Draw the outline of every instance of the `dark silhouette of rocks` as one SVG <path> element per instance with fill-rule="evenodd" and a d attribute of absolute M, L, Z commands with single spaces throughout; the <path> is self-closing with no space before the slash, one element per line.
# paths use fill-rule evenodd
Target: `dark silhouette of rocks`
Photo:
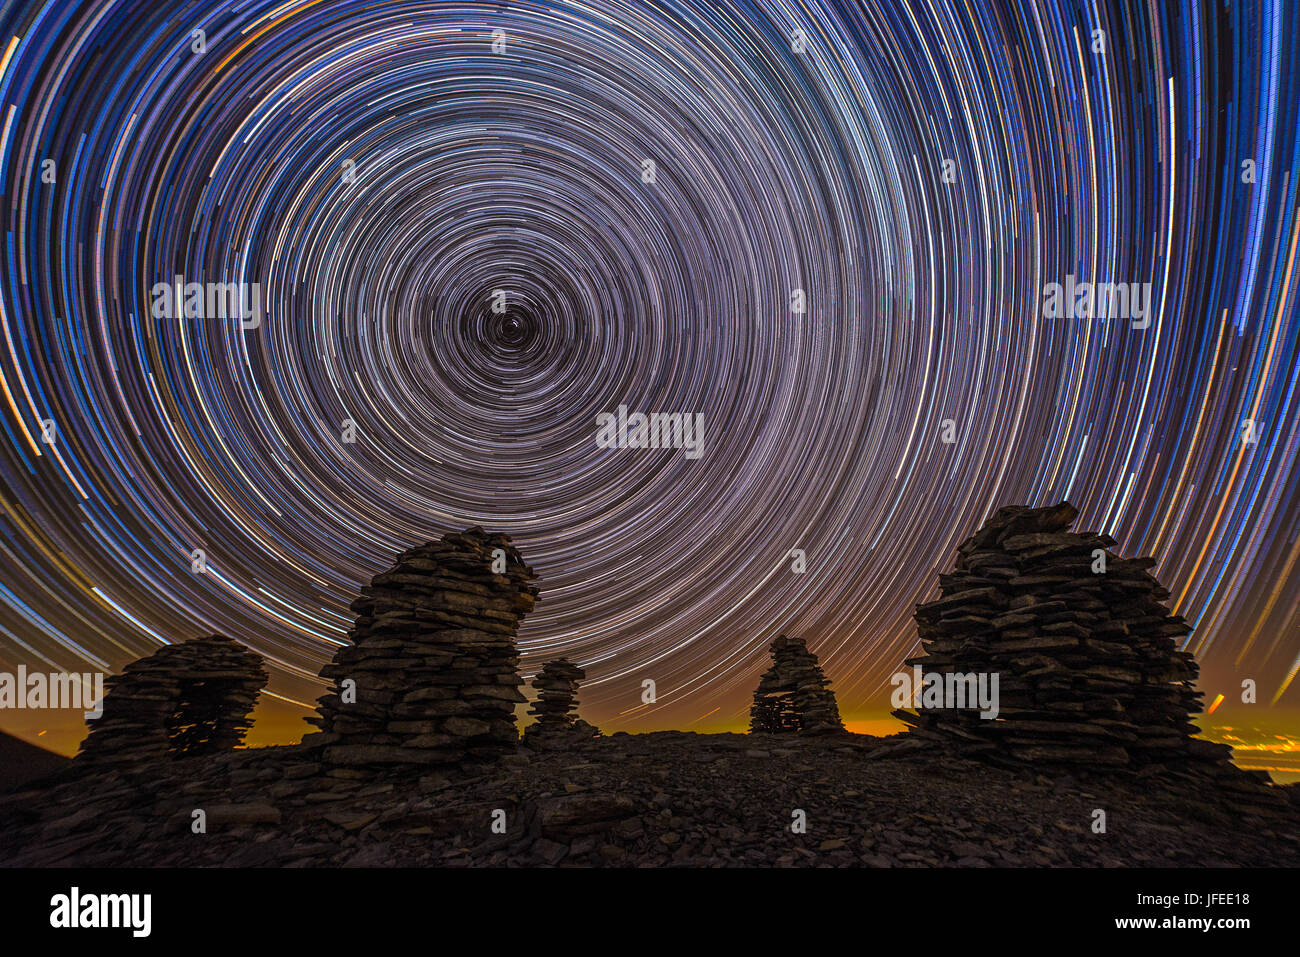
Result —
<path fill-rule="evenodd" d="M 1192 737 L 1198 730 L 1191 720 L 1202 696 L 1193 687 L 1198 671 L 1194 658 L 1175 643 L 1191 630 L 1181 617 L 1170 614 L 1163 602 L 1169 594 L 1148 572 L 1154 558 L 1121 558 L 1108 550 L 1117 543 L 1107 535 L 1069 531 L 1078 511 L 1065 502 L 1044 508 L 1006 507 L 959 547 L 954 572 L 940 576 L 941 598 L 917 606 L 915 618 L 926 655 L 906 661 L 930 673 L 999 673 L 1000 716 L 983 720 L 973 707 L 894 712 L 922 734 L 942 736 L 969 749 L 995 749 L 1000 756 L 1029 761 L 1098 765 L 1139 765 L 1196 757 L 1227 762 L 1229 748 Z"/>
<path fill-rule="evenodd" d="M 92 720 L 91 729 L 74 761 L 79 765 L 104 764 L 134 764 L 169 758 L 183 758 L 214 754 L 240 746 L 251 723 L 249 716 L 268 677 L 262 658 L 231 638 L 215 635 L 160 647 L 154 654 L 126 665 L 122 672 L 106 679 L 101 718 Z"/>
<path fill-rule="evenodd" d="M 840 732 L 844 730 L 834 695 L 815 655 L 806 648 L 803 639 L 780 635 L 770 647 L 773 664 L 761 679 L 752 701 L 750 733 L 787 733 L 820 734 Z"/>
<path fill-rule="evenodd" d="M 579 682 L 587 677 L 584 670 L 563 658 L 545 663 L 532 684 L 539 694 L 529 711 L 537 720 L 524 730 L 523 742 L 531 747 L 561 747 L 579 743 L 599 736 L 599 730 L 577 716 L 576 696 Z"/>
<path fill-rule="evenodd" d="M 519 622 L 534 605 L 538 590 L 532 583 L 537 578 L 505 536 L 474 527 L 402 553 L 393 568 L 375 577 L 351 607 L 358 616 L 349 637 L 353 643 L 341 649 L 320 674 L 332 682 L 335 690 L 320 698 L 319 718 L 308 719 L 323 730 L 304 739 L 304 745 L 323 748 L 324 764 L 335 766 L 432 765 L 460 766 L 463 762 L 495 759 L 518 745 L 514 705 L 523 701 L 515 636 Z"/>
<path fill-rule="evenodd" d="M 258 657 L 223 638 L 173 646 L 124 670 L 105 703 L 106 722 L 69 766 L 0 798 L 0 861 L 10 866 L 710 866 L 1298 866 L 1300 860 L 1300 786 L 1274 787 L 1215 758 L 1226 752 L 1190 739 L 1195 667 L 1173 644 L 1187 627 L 1167 612 L 1145 561 L 1107 558 L 1107 577 L 1091 575 L 1092 548 L 1110 548 L 1109 538 L 1067 533 L 1074 509 L 1006 509 L 961 548 L 957 571 L 940 579 L 945 595 L 917 611 L 932 668 L 1004 667 L 1000 721 L 952 712 L 909 716 L 916 729 L 884 740 L 847 733 L 816 657 L 798 639 L 779 637 L 754 701 L 753 730 L 777 734 L 599 733 L 576 717 L 576 690 L 585 673 L 562 659 L 542 667 L 526 747 L 515 750 L 514 704 L 522 700 L 513 633 L 537 594 L 532 573 L 504 538 L 473 529 L 410 551 L 362 592 L 351 645 L 325 670 L 335 689 L 321 700 L 320 732 L 291 747 L 234 748 L 263 675 Z M 1115 812 L 1109 833 L 1086 836 L 1096 807 Z M 1093 759 L 1109 747 L 1124 751 L 1123 767 Z M 163 760 L 175 741 L 178 754 L 205 753 L 203 761 Z M 200 810 L 207 830 L 193 829 Z"/>
<path fill-rule="evenodd" d="M 374 769 L 355 779 L 312 776 L 311 754 L 298 746 L 240 749 L 200 761 L 156 763 L 137 781 L 109 772 L 0 797 L 0 862 L 7 866 L 215 866 L 467 867 L 471 866 L 928 867 L 1300 866 L 1300 786 L 1260 788 L 1270 806 L 1168 772 L 1146 776 L 1127 769 L 1003 768 L 933 747 L 897 759 L 865 760 L 882 739 L 850 734 L 807 737 L 659 732 L 602 735 L 580 751 L 522 749 L 475 775 L 434 787 L 410 768 Z M 1106 808 L 1112 824 L 1105 835 L 1088 831 L 1092 807 Z M 207 834 L 189 830 L 195 807 L 207 812 Z M 791 833 L 793 810 L 807 811 L 808 833 Z M 488 826 L 503 811 L 504 833 Z"/>

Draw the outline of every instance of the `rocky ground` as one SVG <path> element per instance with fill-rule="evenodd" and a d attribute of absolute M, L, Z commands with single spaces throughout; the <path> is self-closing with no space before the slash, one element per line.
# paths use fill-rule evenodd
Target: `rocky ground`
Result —
<path fill-rule="evenodd" d="M 1299 866 L 1300 787 L 1261 787 L 1242 773 L 1240 783 L 1208 788 L 1201 777 L 1176 773 L 1091 772 L 1081 777 L 1059 770 L 1009 768 L 963 759 L 904 738 L 705 735 L 672 732 L 604 737 L 560 751 L 521 750 L 499 764 L 454 780 L 434 771 L 376 774 L 358 769 L 326 775 L 309 748 L 291 747 L 239 750 L 216 757 L 177 761 L 135 770 L 70 771 L 0 799 L 0 862 L 10 866 L 855 866 L 892 867 Z M 192 833 L 195 808 L 206 814 L 206 834 Z M 803 812 L 807 832 L 791 832 L 796 810 Z M 1096 809 L 1105 811 L 1105 833 L 1093 832 Z M 504 821 L 505 833 L 494 833 L 493 820 Z"/>

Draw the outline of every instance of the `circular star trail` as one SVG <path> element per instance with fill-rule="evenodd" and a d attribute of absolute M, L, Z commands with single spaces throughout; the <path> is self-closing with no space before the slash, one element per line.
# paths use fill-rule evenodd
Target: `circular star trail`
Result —
<path fill-rule="evenodd" d="M 583 711 L 608 729 L 736 727 L 777 632 L 800 634 L 820 656 L 848 717 L 886 710 L 888 678 L 917 645 L 911 607 L 932 596 L 957 544 L 999 506 L 1069 500 L 1128 553 L 1152 553 L 1212 686 L 1257 678 L 1263 702 L 1290 700 L 1300 642 L 1297 454 L 1297 10 L 1274 3 L 1202 12 L 1147 5 L 862 3 L 364 3 L 360 2 L 16 4 L 0 20 L 0 176 L 8 253 L 0 273 L 3 658 L 61 670 L 114 669 L 163 643 L 217 630 L 268 657 L 272 693 L 296 720 L 320 690 L 315 675 L 349 628 L 348 601 L 397 551 L 472 523 L 509 534 L 541 576 L 542 598 L 520 635 L 526 672 L 563 653 L 588 669 Z M 618 410 L 702 415 L 702 451 L 598 447 L 596 417 Z M 1047 315 L 1044 291 L 1052 284 L 1131 284 L 1135 315 Z M 252 317 L 213 306 L 229 293 Z M 642 704 L 643 680 L 656 681 L 657 702 Z"/>

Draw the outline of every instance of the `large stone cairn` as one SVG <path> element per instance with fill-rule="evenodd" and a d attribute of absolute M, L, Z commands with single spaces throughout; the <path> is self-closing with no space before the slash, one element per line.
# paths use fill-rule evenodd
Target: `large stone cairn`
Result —
<path fill-rule="evenodd" d="M 125 764 L 208 755 L 240 746 L 250 725 L 249 716 L 268 677 L 261 657 L 231 638 L 215 635 L 164 646 L 153 654 L 126 665 L 122 672 L 106 679 L 101 716 L 93 721 L 76 759 L 79 765 Z"/>
<path fill-rule="evenodd" d="M 1107 551 L 1117 543 L 1107 535 L 1069 532 L 1078 510 L 1064 502 L 1047 508 L 1005 507 L 960 546 L 954 571 L 940 577 L 941 597 L 917 607 L 915 617 L 925 654 L 905 662 L 926 672 L 999 674 L 999 717 L 983 720 L 975 707 L 893 712 L 920 733 L 1018 760 L 1101 765 L 1143 765 L 1192 756 L 1226 760 L 1229 748 L 1191 737 L 1198 731 L 1189 718 L 1199 710 L 1200 694 L 1192 687 L 1199 671 L 1191 655 L 1178 649 L 1176 641 L 1192 629 L 1163 605 L 1169 594 L 1148 572 L 1154 558 L 1123 559 Z"/>
<path fill-rule="evenodd" d="M 563 658 L 545 663 L 532 684 L 538 695 L 528 713 L 536 717 L 536 721 L 524 730 L 523 740 L 531 747 L 577 743 L 600 736 L 598 729 L 578 717 L 576 696 L 579 682 L 586 678 L 585 671 Z"/>
<path fill-rule="evenodd" d="M 320 673 L 334 683 L 333 691 L 320 698 L 319 718 L 308 719 L 323 730 L 304 739 L 304 744 L 323 747 L 324 763 L 337 766 L 454 765 L 495 758 L 518 746 L 514 707 L 524 700 L 515 635 L 520 620 L 534 605 L 538 590 L 532 583 L 536 576 L 504 534 L 490 535 L 475 527 L 403 552 L 392 569 L 375 577 L 350 607 L 358 616 L 349 636 L 351 640 Z M 355 681 L 355 701 L 347 684 Z"/>
<path fill-rule="evenodd" d="M 817 734 L 836 733 L 844 730 L 834 695 L 815 655 L 806 648 L 803 639 L 780 635 L 769 647 L 774 663 L 763 676 L 754 695 L 751 711 L 750 731 L 754 733 L 788 733 Z"/>

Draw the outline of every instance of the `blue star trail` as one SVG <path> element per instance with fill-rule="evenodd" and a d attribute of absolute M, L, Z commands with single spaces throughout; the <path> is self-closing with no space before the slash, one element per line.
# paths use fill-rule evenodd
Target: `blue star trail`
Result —
<path fill-rule="evenodd" d="M 520 636 L 526 673 L 561 653 L 587 669 L 583 706 L 606 728 L 739 726 L 776 633 L 799 634 L 818 655 L 847 717 L 887 709 L 888 679 L 917 648 L 913 605 L 933 597 L 957 545 L 1002 504 L 1075 503 L 1082 527 L 1113 534 L 1124 554 L 1152 554 L 1201 663 L 1207 698 L 1255 678 L 1263 706 L 1294 704 L 1300 629 L 1297 451 L 1300 25 L 1295 5 L 861 2 L 289 2 L 10 3 L 0 15 L 0 165 L 5 253 L 0 272 L 0 658 L 61 670 L 116 669 L 164 643 L 221 631 L 267 657 L 271 694 L 302 716 L 351 620 L 347 602 L 402 549 L 474 523 L 508 534 L 540 575 L 541 598 Z M 618 408 L 703 415 L 703 453 L 597 447 L 595 421 Z M 1148 295 L 1144 316 L 1046 315 L 1044 289 L 1051 284 L 1129 284 Z M 258 321 L 189 308 L 188 283 L 257 295 Z M 643 680 L 656 681 L 658 701 L 642 704 Z"/>

